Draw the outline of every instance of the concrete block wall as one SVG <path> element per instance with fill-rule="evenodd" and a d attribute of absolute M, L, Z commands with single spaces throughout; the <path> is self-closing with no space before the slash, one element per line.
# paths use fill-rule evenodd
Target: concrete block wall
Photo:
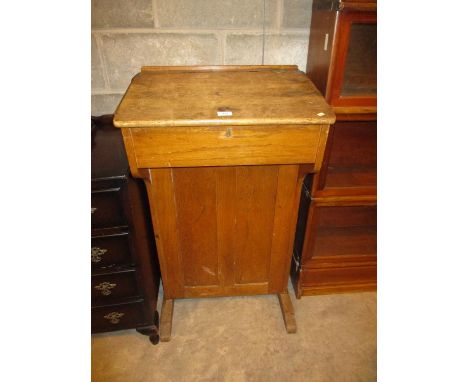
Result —
<path fill-rule="evenodd" d="M 262 64 L 262 55 L 264 43 L 264 64 L 297 64 L 301 70 L 305 71 L 312 6 L 312 0 L 92 0 L 92 115 L 97 116 L 114 112 L 131 79 L 143 65 L 177 65 Z M 264 29 L 266 38 L 263 44 Z"/>

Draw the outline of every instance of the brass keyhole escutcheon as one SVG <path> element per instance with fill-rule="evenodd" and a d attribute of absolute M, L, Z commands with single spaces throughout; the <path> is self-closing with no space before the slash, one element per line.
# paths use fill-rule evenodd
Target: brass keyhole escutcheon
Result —
<path fill-rule="evenodd" d="M 99 247 L 92 247 L 91 250 L 91 261 L 94 263 L 99 263 L 101 260 L 102 262 L 102 255 L 103 255 L 108 251 L 107 249 L 103 249 Z"/>
<path fill-rule="evenodd" d="M 228 127 L 230 128 L 227 128 L 225 135 L 227 138 L 228 138 L 232 137 L 232 128 Z"/>
<path fill-rule="evenodd" d="M 111 294 L 112 293 L 111 289 L 115 288 L 117 285 L 118 284 L 107 282 L 103 282 L 93 287 L 96 289 L 102 292 L 101 293 L 101 294 L 106 296 Z"/>
<path fill-rule="evenodd" d="M 125 315 L 123 314 L 125 313 L 116 312 L 112 312 L 108 314 L 103 317 L 108 320 L 113 324 L 117 324 L 120 322 L 120 318 Z"/>

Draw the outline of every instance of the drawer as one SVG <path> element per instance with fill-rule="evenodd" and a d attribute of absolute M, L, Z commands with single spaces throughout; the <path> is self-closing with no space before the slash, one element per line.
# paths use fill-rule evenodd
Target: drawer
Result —
<path fill-rule="evenodd" d="M 319 190 L 349 188 L 371 188 L 377 186 L 377 121 L 337 121 L 330 131 L 325 160 L 319 182 Z"/>
<path fill-rule="evenodd" d="M 102 236 L 94 236 L 91 240 L 91 261 L 92 269 L 102 269 L 116 267 L 123 265 L 133 265 L 134 262 L 131 253 L 129 239 L 129 232 L 118 233 L 118 234 Z"/>
<path fill-rule="evenodd" d="M 118 299 L 136 297 L 139 295 L 136 272 L 133 270 L 116 273 L 98 275 L 91 276 L 91 288 L 92 304 L 104 303 Z"/>
<path fill-rule="evenodd" d="M 308 238 L 308 243 L 303 250 L 303 261 L 332 257 L 346 257 L 348 261 L 357 258 L 375 257 L 377 254 L 377 208 L 375 205 L 353 206 L 324 206 L 316 205 L 312 202 L 308 217 L 311 221 L 309 225 Z"/>
<path fill-rule="evenodd" d="M 93 191 L 91 195 L 91 216 L 92 228 L 107 228 L 121 226 L 126 226 L 127 224 L 122 206 L 122 188 L 113 188 L 111 189 Z"/>
<path fill-rule="evenodd" d="M 135 328 L 139 326 L 143 326 L 146 324 L 144 314 L 144 301 L 135 302 L 124 304 L 118 304 L 91 308 L 92 333 L 99 332 Z"/>
<path fill-rule="evenodd" d="M 137 166 L 141 168 L 176 167 L 247 165 L 315 163 L 317 159 L 318 146 L 324 143 L 320 140 L 320 135 L 328 132 L 328 126 L 312 125 L 281 125 L 261 126 L 235 126 L 185 127 L 162 127 L 125 129 L 126 140 L 131 139 Z"/>

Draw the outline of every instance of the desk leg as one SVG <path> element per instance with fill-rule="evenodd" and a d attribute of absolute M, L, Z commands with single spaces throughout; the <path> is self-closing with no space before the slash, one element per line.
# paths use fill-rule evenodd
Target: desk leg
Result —
<path fill-rule="evenodd" d="M 164 342 L 168 342 L 170 341 L 172 325 L 173 314 L 174 304 L 174 299 L 166 299 L 164 296 L 163 300 L 161 312 L 160 327 L 159 331 L 160 337 L 160 341 Z"/>
<path fill-rule="evenodd" d="M 290 297 L 287 291 L 284 293 L 279 293 L 278 296 L 279 301 L 283 317 L 283 318 L 287 333 L 296 333 L 297 329 L 294 311 Z"/>

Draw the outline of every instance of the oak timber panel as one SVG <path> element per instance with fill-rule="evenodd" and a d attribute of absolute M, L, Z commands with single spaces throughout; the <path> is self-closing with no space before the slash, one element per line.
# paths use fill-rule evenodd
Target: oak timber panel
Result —
<path fill-rule="evenodd" d="M 320 143 L 321 125 L 281 125 L 277 126 L 243 126 L 173 127 L 135 128 L 129 129 L 132 139 L 137 168 L 174 167 L 213 166 L 285 164 L 316 163 Z M 328 127 L 323 127 L 323 134 L 326 134 Z"/>
<path fill-rule="evenodd" d="M 235 243 L 235 279 L 237 285 L 251 282 L 261 282 L 268 281 L 270 261 L 271 246 L 278 173 L 278 166 L 245 166 L 236 168 L 236 190 L 233 196 L 236 206 Z"/>
<path fill-rule="evenodd" d="M 184 276 L 184 282 L 186 286 L 209 285 L 219 285 L 218 274 L 217 241 L 215 235 L 206 235 L 206 232 L 216 232 L 216 171 L 212 166 L 205 168 L 183 168 L 173 171 L 173 176 L 179 233 L 180 247 Z"/>
<path fill-rule="evenodd" d="M 299 176 L 299 166 L 295 165 L 285 165 L 279 167 L 278 176 L 278 185 L 276 198 L 272 246 L 271 262 L 270 267 L 270 293 L 274 293 L 279 290 L 284 292 L 286 289 L 290 267 L 290 261 L 293 251 L 294 235 L 299 203 L 300 191 L 303 176 Z"/>
<path fill-rule="evenodd" d="M 209 286 L 186 286 L 184 289 L 184 298 L 209 297 L 231 296 L 252 295 L 257 295 L 273 293 L 275 292 L 269 292 L 269 285 L 268 281 L 263 283 L 236 284 L 232 285 L 224 285 L 223 287 Z M 286 287 L 282 289 L 286 290 Z"/>
<path fill-rule="evenodd" d="M 216 202 L 217 212 L 216 216 L 217 220 L 217 236 L 219 264 L 220 274 L 219 273 L 220 282 L 224 285 L 235 285 L 235 272 L 234 247 L 236 240 L 235 234 L 236 212 L 236 205 L 233 201 L 233 193 L 236 188 L 236 167 L 219 167 L 216 172 L 217 178 L 217 197 Z"/>
<path fill-rule="evenodd" d="M 145 179 L 145 182 L 150 203 L 151 215 L 153 223 L 153 228 L 157 246 L 165 297 L 171 299 L 183 295 L 184 287 L 184 278 L 180 256 L 180 242 L 178 238 L 178 230 L 172 169 L 150 169 L 150 179 Z"/>
<path fill-rule="evenodd" d="M 296 187 L 298 179 L 298 166 L 238 166 L 232 167 L 179 168 L 151 170 L 151 181 L 147 183 L 150 190 L 155 215 L 154 227 L 158 245 L 162 246 L 159 251 L 163 274 L 171 275 L 165 281 L 166 295 L 170 298 L 254 294 L 280 293 L 287 289 L 287 280 L 297 206 Z"/>

